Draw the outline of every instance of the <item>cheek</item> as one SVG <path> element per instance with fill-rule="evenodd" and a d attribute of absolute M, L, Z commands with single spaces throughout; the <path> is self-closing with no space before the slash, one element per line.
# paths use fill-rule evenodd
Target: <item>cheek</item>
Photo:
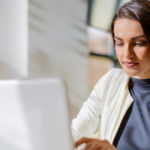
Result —
<path fill-rule="evenodd" d="M 135 51 L 136 57 L 138 58 L 142 65 L 146 65 L 146 64 L 150 65 L 150 49 L 148 48 L 143 49 L 145 48 L 141 49 L 139 49 Z"/>
<path fill-rule="evenodd" d="M 117 48 L 115 48 L 116 50 L 116 54 L 118 59 L 120 63 L 121 65 L 122 63 L 123 55 L 123 51 Z"/>

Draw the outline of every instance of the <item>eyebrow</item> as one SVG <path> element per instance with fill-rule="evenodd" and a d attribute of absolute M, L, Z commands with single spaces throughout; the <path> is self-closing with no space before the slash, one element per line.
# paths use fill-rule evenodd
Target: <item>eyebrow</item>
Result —
<path fill-rule="evenodd" d="M 141 36 L 137 36 L 130 39 L 133 40 L 143 37 L 145 37 L 145 35 L 139 35 Z M 116 36 L 114 38 L 121 40 L 122 40 L 122 39 Z"/>

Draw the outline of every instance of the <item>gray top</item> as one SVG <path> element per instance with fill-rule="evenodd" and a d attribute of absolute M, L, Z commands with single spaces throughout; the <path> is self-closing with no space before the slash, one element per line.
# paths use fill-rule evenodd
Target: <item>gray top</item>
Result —
<path fill-rule="evenodd" d="M 139 79 L 131 78 L 130 81 L 130 86 L 129 90 L 134 100 L 135 100 L 128 110 L 121 124 L 115 139 L 114 141 L 114 145 L 116 146 L 118 150 L 150 150 L 150 79 Z"/>

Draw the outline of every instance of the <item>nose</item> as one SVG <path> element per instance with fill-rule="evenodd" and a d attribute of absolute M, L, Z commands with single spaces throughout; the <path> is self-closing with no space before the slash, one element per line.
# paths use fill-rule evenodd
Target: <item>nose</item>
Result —
<path fill-rule="evenodd" d="M 127 58 L 133 58 L 135 55 L 134 51 L 132 46 L 128 45 L 126 45 L 124 51 L 124 57 Z"/>

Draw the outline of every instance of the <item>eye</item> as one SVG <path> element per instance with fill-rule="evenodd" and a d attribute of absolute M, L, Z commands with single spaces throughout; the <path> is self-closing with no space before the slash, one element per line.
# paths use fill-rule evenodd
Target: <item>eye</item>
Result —
<path fill-rule="evenodd" d="M 140 46 L 144 46 L 148 43 L 145 41 L 141 42 L 136 42 L 135 45 Z"/>
<path fill-rule="evenodd" d="M 116 45 L 121 47 L 122 46 L 125 44 L 121 42 L 116 42 Z"/>

